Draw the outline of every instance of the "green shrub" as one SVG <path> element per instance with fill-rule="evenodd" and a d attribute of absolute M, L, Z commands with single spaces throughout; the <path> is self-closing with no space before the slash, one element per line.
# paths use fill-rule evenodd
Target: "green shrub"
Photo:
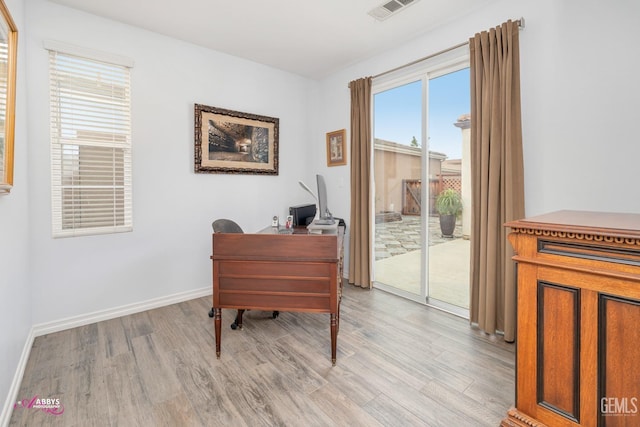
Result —
<path fill-rule="evenodd" d="M 458 216 L 462 211 L 462 201 L 460 195 L 455 190 L 451 189 L 446 189 L 439 194 L 436 199 L 436 208 L 437 212 L 441 215 L 454 215 Z"/>

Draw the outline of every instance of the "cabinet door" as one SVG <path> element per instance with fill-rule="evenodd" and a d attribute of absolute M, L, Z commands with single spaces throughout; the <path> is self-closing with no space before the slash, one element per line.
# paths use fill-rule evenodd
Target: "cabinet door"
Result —
<path fill-rule="evenodd" d="M 580 419 L 580 349 L 581 345 L 580 322 L 580 289 L 578 288 L 545 281 L 538 281 L 538 306 L 537 321 L 538 325 L 537 348 L 537 401 L 540 406 L 572 422 L 578 423 Z M 558 418 L 549 414 L 556 422 L 560 422 Z"/>
<path fill-rule="evenodd" d="M 554 269 L 543 269 L 536 287 L 536 312 L 535 379 L 535 397 L 535 408 L 531 415 L 538 421 L 550 426 L 561 427 L 578 426 L 597 427 L 597 370 L 598 292 L 582 289 L 578 284 L 587 280 L 585 276 L 570 274 Z"/>
<path fill-rule="evenodd" d="M 599 370 L 598 374 L 599 386 L 599 425 L 609 427 L 640 426 L 640 301 L 601 294 L 599 300 Z"/>

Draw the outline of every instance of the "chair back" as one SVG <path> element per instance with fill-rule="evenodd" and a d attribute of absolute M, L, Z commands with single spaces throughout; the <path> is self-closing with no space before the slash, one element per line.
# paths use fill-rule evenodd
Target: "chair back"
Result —
<path fill-rule="evenodd" d="M 213 233 L 243 233 L 242 228 L 235 222 L 231 220 L 227 219 L 217 219 L 212 223 Z"/>

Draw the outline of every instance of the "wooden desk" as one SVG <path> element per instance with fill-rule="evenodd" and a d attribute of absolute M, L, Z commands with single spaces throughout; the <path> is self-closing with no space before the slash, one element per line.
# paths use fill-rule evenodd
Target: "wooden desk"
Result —
<path fill-rule="evenodd" d="M 512 229 L 509 238 L 516 253 L 514 259 L 518 264 L 517 305 L 516 406 L 501 423 L 505 427 L 560 426 L 587 427 L 640 426 L 640 331 L 640 215 L 634 214 L 560 211 L 505 224 Z"/>
<path fill-rule="evenodd" d="M 213 233 L 212 238 L 213 300 L 216 347 L 216 356 L 220 358 L 221 336 L 221 309 L 226 308 L 245 310 L 250 309 L 269 311 L 273 310 L 322 313 L 330 313 L 331 353 L 332 365 L 336 363 L 336 345 L 339 326 L 339 311 L 342 288 L 342 253 L 344 229 L 340 226 L 337 233 L 317 235 L 303 234 L 277 234 L 266 229 L 259 233 L 253 234 Z"/>

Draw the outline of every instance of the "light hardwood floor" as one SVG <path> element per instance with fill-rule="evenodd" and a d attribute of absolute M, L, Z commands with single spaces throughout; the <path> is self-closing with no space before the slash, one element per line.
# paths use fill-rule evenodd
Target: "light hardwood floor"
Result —
<path fill-rule="evenodd" d="M 207 315 L 211 305 L 210 296 L 35 338 L 18 398 L 59 398 L 65 413 L 53 416 L 37 409 L 15 408 L 9 425 L 24 426 L 392 426 L 497 426 L 514 400 L 514 346 L 469 327 L 468 321 L 377 290 L 368 291 L 346 285 L 341 310 L 337 365 L 331 366 L 328 314 L 282 313 L 275 321 L 267 312 L 253 311 L 245 313 L 243 330 L 232 331 L 233 310 L 223 310 L 222 359 L 215 358 L 213 322 Z"/>

